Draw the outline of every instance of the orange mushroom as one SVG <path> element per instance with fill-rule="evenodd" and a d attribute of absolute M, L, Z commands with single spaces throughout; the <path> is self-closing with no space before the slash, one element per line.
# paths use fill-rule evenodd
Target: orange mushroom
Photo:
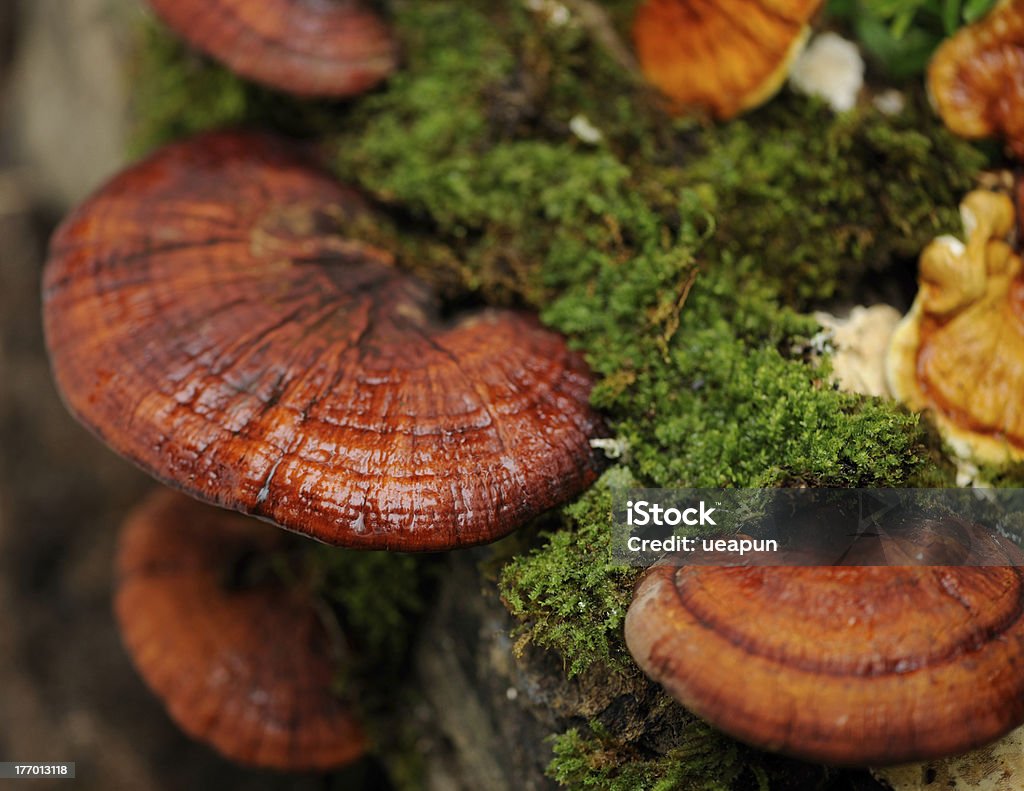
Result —
<path fill-rule="evenodd" d="M 1015 224 L 1014 206 L 1008 196 L 976 190 L 968 195 L 960 206 L 968 236 L 967 244 L 947 235 L 934 241 L 922 252 L 919 275 L 920 289 L 913 306 L 892 337 L 886 364 L 889 386 L 894 396 L 915 410 L 930 410 L 944 436 L 959 453 L 989 462 L 1000 463 L 1024 458 L 1024 289 L 1021 283 L 1021 260 L 1006 241 Z"/>
<path fill-rule="evenodd" d="M 633 36 L 641 67 L 647 79 L 670 99 L 675 112 L 701 108 L 719 119 L 727 119 L 767 101 L 781 88 L 791 64 L 806 41 L 809 31 L 808 22 L 821 5 L 821 0 L 646 0 L 638 9 L 634 20 Z"/>
<path fill-rule="evenodd" d="M 1004 0 L 981 20 L 960 30 L 938 48 L 929 66 L 928 75 L 929 93 L 945 124 L 956 134 L 972 139 L 998 136 L 1004 139 L 1011 152 L 1018 157 L 1024 156 L 1024 0 Z"/>
<path fill-rule="evenodd" d="M 328 770 L 354 761 L 364 754 L 367 740 L 348 706 L 331 692 L 337 668 L 328 633 L 307 593 L 288 589 L 270 576 L 248 581 L 242 572 L 246 564 L 280 550 L 288 535 L 243 516 L 208 506 L 164 488 L 153 493 L 128 517 L 119 541 L 115 607 L 124 643 L 143 679 L 163 702 L 173 720 L 192 737 L 210 744 L 226 757 L 242 764 L 288 770 Z"/>
<path fill-rule="evenodd" d="M 689 709 L 725 732 L 752 745 L 812 761 L 840 765 L 887 765 L 960 753 L 994 740 L 1024 722 L 1024 568 L 1024 555 L 1012 542 L 986 533 L 984 541 L 967 541 L 964 551 L 982 551 L 984 562 L 1014 564 L 978 566 L 787 566 L 750 564 L 745 567 L 656 565 L 638 583 L 625 623 L 625 642 L 641 669 Z M 900 562 L 908 562 L 919 553 L 881 540 L 858 552 L 862 564 L 879 563 L 893 551 Z M 943 562 L 962 557 L 944 526 L 927 552 Z M 976 529 L 956 520 L 951 527 L 971 538 Z M 926 546 L 927 524 L 914 534 L 917 546 Z M 784 555 L 768 562 L 787 562 Z"/>

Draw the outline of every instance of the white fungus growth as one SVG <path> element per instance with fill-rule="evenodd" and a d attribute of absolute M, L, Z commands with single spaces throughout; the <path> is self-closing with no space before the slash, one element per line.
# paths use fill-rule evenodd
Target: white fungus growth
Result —
<path fill-rule="evenodd" d="M 628 444 L 626 440 L 619 438 L 599 438 L 595 439 L 591 439 L 589 443 L 592 448 L 602 450 L 608 459 L 618 459 L 624 457 L 628 450 Z"/>
<path fill-rule="evenodd" d="M 889 116 L 896 116 L 903 112 L 906 106 L 906 98 L 903 93 L 895 89 L 886 89 L 875 96 L 873 100 L 874 106 L 882 113 Z"/>
<path fill-rule="evenodd" d="M 853 108 L 863 84 L 865 65 L 856 45 L 832 32 L 825 32 L 815 38 L 797 60 L 789 76 L 790 83 L 793 89 L 803 94 L 824 98 L 835 112 L 844 112 Z"/>
<path fill-rule="evenodd" d="M 571 131 L 578 139 L 587 144 L 594 145 L 600 142 L 603 138 L 603 134 L 585 115 L 577 114 L 570 120 L 569 125 Z"/>
<path fill-rule="evenodd" d="M 549 24 L 553 27 L 561 27 L 567 24 L 570 19 L 570 13 L 568 8 L 555 0 L 525 0 L 524 4 L 527 9 L 535 13 L 541 14 L 546 17 Z"/>

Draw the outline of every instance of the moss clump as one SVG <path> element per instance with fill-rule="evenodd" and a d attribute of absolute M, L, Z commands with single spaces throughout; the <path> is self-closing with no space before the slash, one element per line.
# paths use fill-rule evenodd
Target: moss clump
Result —
<path fill-rule="evenodd" d="M 553 742 L 554 757 L 548 769 L 548 775 L 565 787 L 598 791 L 729 791 L 737 780 L 748 771 L 743 750 L 736 743 L 695 719 L 691 727 L 679 738 L 677 746 L 658 756 L 638 756 L 636 749 L 618 742 L 602 729 L 592 724 L 593 736 L 584 737 L 577 728 L 556 737 Z M 762 770 L 749 770 L 757 782 L 752 787 L 767 791 L 769 778 Z"/>
<path fill-rule="evenodd" d="M 385 552 L 359 552 L 316 545 L 308 553 L 315 589 L 335 607 L 346 633 L 356 644 L 359 654 L 368 666 L 397 669 L 402 663 L 411 644 L 416 622 L 424 608 L 430 585 L 431 569 L 430 559 Z"/>
<path fill-rule="evenodd" d="M 555 650 L 564 658 L 569 677 L 583 672 L 596 662 L 620 671 L 633 666 L 621 640 L 622 625 L 636 575 L 635 570 L 612 566 L 611 519 L 613 485 L 628 485 L 629 473 L 620 467 L 609 471 L 579 501 L 565 508 L 566 529 L 544 535 L 545 545 L 529 554 L 514 558 L 503 569 L 499 582 L 502 598 L 511 613 L 522 621 L 517 633 L 520 649 L 526 641 Z"/>
<path fill-rule="evenodd" d="M 958 201 L 973 185 L 973 174 L 986 162 L 978 150 L 953 136 L 931 117 L 931 111 L 913 98 L 901 114 L 889 117 L 870 107 L 836 117 L 824 104 L 789 98 L 775 102 L 758 114 L 703 133 L 700 138 L 702 154 L 682 168 L 679 178 L 698 189 L 720 224 L 714 247 L 718 251 L 753 256 L 761 273 L 774 283 L 787 303 L 803 305 L 837 296 L 848 297 L 864 274 L 914 260 L 926 243 L 936 236 L 959 229 Z"/>
<path fill-rule="evenodd" d="M 339 135 L 337 169 L 385 201 L 400 203 L 447 242 L 461 263 L 464 288 L 537 305 L 548 323 L 571 336 L 603 379 L 594 396 L 632 448 L 631 465 L 640 480 L 657 485 L 766 485 L 795 480 L 824 485 L 899 485 L 929 466 L 916 419 L 887 404 L 836 393 L 823 383 L 823 372 L 787 355 L 788 348 L 813 331 L 813 325 L 778 304 L 784 285 L 807 275 L 768 273 L 758 239 L 743 248 L 715 227 L 715 216 L 699 195 L 710 185 L 694 176 L 703 160 L 719 176 L 712 186 L 726 201 L 739 179 L 720 157 L 757 133 L 726 128 L 704 159 L 693 156 L 687 168 L 652 167 L 608 141 L 592 148 L 571 139 L 517 128 L 511 135 L 493 119 L 493 97 L 504 81 L 524 67 L 514 47 L 482 14 L 446 3 L 421 4 L 401 18 L 417 33 L 409 48 L 410 69 L 395 78 L 389 90 L 363 101 L 353 118 L 353 130 Z M 898 144 L 828 149 L 847 164 L 827 170 L 850 179 L 871 171 L 881 150 L 910 150 L 923 157 L 933 148 L 908 132 Z M 776 124 L 777 149 L 800 152 L 808 116 L 784 111 Z M 740 157 L 751 181 L 790 168 L 794 154 L 752 165 L 753 153 Z M 886 141 L 878 118 L 846 137 Z M 955 191 L 942 167 L 926 188 L 947 195 Z M 913 211 L 939 216 L 942 211 L 915 191 Z M 796 195 L 821 193 L 789 179 L 786 190 Z M 572 112 L 550 96 L 545 106 L 555 117 Z M 849 196 L 833 210 L 845 213 L 861 187 L 846 186 Z M 623 82 L 618 94 L 642 108 L 642 100 Z M 580 82 L 577 103 L 582 104 L 595 89 Z M 576 59 L 602 61 L 600 52 L 575 52 Z M 824 270 L 840 271 L 843 260 L 819 261 Z M 786 205 L 800 217 L 809 213 L 791 197 Z M 829 214 L 830 231 L 842 235 L 835 214 Z M 832 137 L 843 138 L 840 120 Z M 573 104 L 566 91 L 559 101 Z M 894 174 L 906 162 L 894 161 Z"/>
<path fill-rule="evenodd" d="M 387 765 L 389 778 L 394 788 L 422 788 L 423 760 L 416 747 L 418 735 L 412 732 L 408 717 L 419 701 L 419 691 L 411 685 L 407 670 L 420 619 L 432 595 L 436 564 L 436 558 L 385 552 L 352 551 L 317 544 L 308 547 L 304 553 L 307 580 L 323 605 L 323 621 L 331 628 L 337 628 L 336 643 L 344 648 L 334 682 L 337 692 L 352 703 L 370 739 L 372 753 Z M 341 776 L 341 787 L 363 787 L 364 783 L 343 784 L 347 776 Z"/>
<path fill-rule="evenodd" d="M 130 147 L 133 154 L 140 155 L 161 144 L 210 128 L 234 125 L 269 125 L 291 134 L 313 134 L 335 125 L 344 114 L 344 105 L 336 103 L 302 101 L 244 81 L 213 61 L 192 51 L 154 21 L 147 20 L 140 30 L 132 77 L 133 84 L 139 86 L 133 96 L 133 107 L 136 123 Z"/>

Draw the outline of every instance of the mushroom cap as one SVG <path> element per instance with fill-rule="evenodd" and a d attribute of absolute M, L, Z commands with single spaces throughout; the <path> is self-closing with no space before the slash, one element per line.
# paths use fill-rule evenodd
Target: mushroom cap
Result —
<path fill-rule="evenodd" d="M 1021 261 L 1005 241 L 1015 225 L 1013 203 L 1005 195 L 975 190 L 960 205 L 969 235 L 966 244 L 952 237 L 939 237 L 922 252 L 919 270 L 919 292 L 910 310 L 893 335 L 886 362 L 889 386 L 894 396 L 915 410 L 930 410 L 945 439 L 961 454 L 997 464 L 1024 458 L 1024 411 L 1020 395 L 1024 392 L 1024 289 L 1021 284 Z"/>
<path fill-rule="evenodd" d="M 626 618 L 625 633 L 628 648 L 644 672 L 693 712 L 741 741 L 808 760 L 839 765 L 885 765 L 958 753 L 991 741 L 1024 721 L 1024 570 L 1013 566 L 852 567 L 784 566 L 719 567 L 658 565 L 641 578 Z M 1007 545 L 1006 557 L 1020 563 L 1020 551 Z"/>
<path fill-rule="evenodd" d="M 798 55 L 809 34 L 808 22 L 821 5 L 821 0 L 647 0 L 637 10 L 633 25 L 633 37 L 642 70 L 647 79 L 671 100 L 673 110 L 680 112 L 696 108 L 705 109 L 721 121 L 766 102 L 781 88 L 793 59 Z"/>
<path fill-rule="evenodd" d="M 1016 157 L 1024 157 L 1024 0 L 1004 0 L 982 19 L 960 30 L 937 49 L 929 66 L 927 79 L 929 94 L 944 123 L 956 134 L 971 139 L 998 136 L 1003 137 Z"/>
<path fill-rule="evenodd" d="M 336 671 L 327 632 L 309 599 L 274 582 L 244 585 L 229 583 L 240 563 L 281 549 L 286 534 L 243 516 L 208 506 L 163 488 L 150 495 L 127 519 L 119 541 L 115 609 L 125 646 L 146 683 L 164 703 L 172 719 L 193 738 L 210 744 L 227 758 L 243 764 L 287 770 L 324 770 L 353 762 L 366 751 L 366 738 L 346 705 L 331 692 Z"/>
<path fill-rule="evenodd" d="M 366 0 L 148 0 L 153 9 L 166 24 L 191 45 L 245 78 L 285 92 L 308 97 L 349 97 L 365 92 L 381 82 L 395 70 L 398 60 L 398 47 L 390 29 Z"/>
<path fill-rule="evenodd" d="M 253 133 L 211 133 L 168 146 L 119 175 L 66 219 L 53 238 L 44 277 L 44 323 L 55 378 L 70 409 L 107 444 L 167 484 L 201 499 L 258 516 L 332 544 L 378 549 L 435 550 L 493 541 L 579 492 L 596 478 L 601 462 L 588 440 L 603 429 L 588 402 L 592 379 L 581 358 L 531 316 L 513 311 L 481 310 L 450 321 L 440 316 L 438 304 L 422 283 L 393 267 L 388 253 L 336 233 L 339 223 L 365 220 L 366 207 L 356 194 L 304 162 L 285 142 Z"/>

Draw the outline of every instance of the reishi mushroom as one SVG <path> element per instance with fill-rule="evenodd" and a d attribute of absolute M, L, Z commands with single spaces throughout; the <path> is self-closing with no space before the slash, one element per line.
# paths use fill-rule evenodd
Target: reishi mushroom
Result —
<path fill-rule="evenodd" d="M 947 127 L 956 134 L 971 139 L 1001 136 L 1015 157 L 1024 157 L 1024 0 L 1004 0 L 984 18 L 960 30 L 939 47 L 933 57 L 928 70 L 929 95 Z"/>
<path fill-rule="evenodd" d="M 300 96 L 343 98 L 363 93 L 378 84 L 395 70 L 398 59 L 398 47 L 391 30 L 366 0 L 148 0 L 162 21 L 194 47 L 225 65 L 238 75 L 273 88 Z"/>
<path fill-rule="evenodd" d="M 887 765 L 960 753 L 994 740 L 1024 721 L 1024 570 L 1016 566 L 750 566 L 656 565 L 640 579 L 626 618 L 625 635 L 630 652 L 645 673 L 694 713 L 741 741 L 806 760 L 837 765 Z M 987 550 L 989 560 L 1020 564 L 1024 556 L 1011 542 L 994 539 L 999 544 Z M 948 544 L 939 546 L 940 557 L 948 556 Z"/>
<path fill-rule="evenodd" d="M 256 133 L 218 132 L 169 145 L 116 177 L 66 219 L 53 237 L 44 276 L 44 324 L 55 378 L 70 410 L 113 448 L 161 480 L 202 500 L 256 515 L 332 544 L 375 549 L 433 550 L 493 541 L 582 490 L 595 479 L 602 462 L 588 440 L 601 432 L 601 421 L 588 403 L 592 379 L 581 358 L 531 316 L 515 311 L 481 310 L 448 320 L 424 284 L 394 267 L 391 254 L 337 232 L 343 223 L 368 216 L 363 200 L 305 161 L 285 141 Z"/>
<path fill-rule="evenodd" d="M 821 0 L 646 0 L 637 10 L 633 25 L 633 39 L 642 70 L 647 80 L 669 98 L 676 113 L 701 108 L 722 121 L 764 103 L 782 87 L 791 64 L 807 40 L 810 20 L 821 5 Z"/>
<path fill-rule="evenodd" d="M 1013 201 L 1000 193 L 977 191 L 970 193 L 960 205 L 968 239 L 966 244 L 948 235 L 935 240 L 922 253 L 919 272 L 920 290 L 911 308 L 893 335 L 887 359 L 888 384 L 894 396 L 915 410 L 931 410 L 943 435 L 959 453 L 995 463 L 1024 458 L 1024 411 L 1020 397 L 1024 389 L 1024 292 L 1020 283 L 1021 260 L 1006 241 L 1015 224 Z"/>
<path fill-rule="evenodd" d="M 350 763 L 365 754 L 366 738 L 348 706 L 331 692 L 337 664 L 328 631 L 309 597 L 271 578 L 244 580 L 244 565 L 282 549 L 285 533 L 242 516 L 201 503 L 166 489 L 159 489 L 129 515 L 118 543 L 115 609 L 123 640 L 141 676 L 165 705 L 172 719 L 192 737 L 210 744 L 230 760 L 249 765 L 287 770 L 326 770 Z"/>

